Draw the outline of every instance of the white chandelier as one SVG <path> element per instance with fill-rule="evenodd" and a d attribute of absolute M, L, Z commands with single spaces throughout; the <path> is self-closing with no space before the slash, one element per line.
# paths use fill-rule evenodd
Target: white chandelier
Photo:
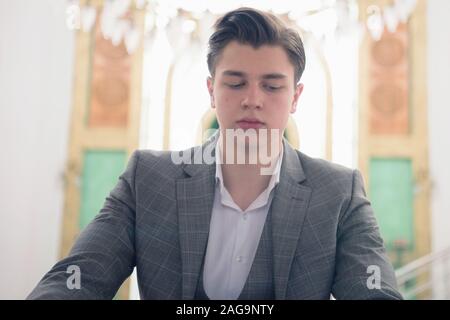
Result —
<path fill-rule="evenodd" d="M 367 29 L 374 40 L 376 41 L 380 39 L 385 28 L 392 33 L 396 31 L 399 23 L 406 23 L 414 10 L 418 0 L 395 0 L 392 4 L 384 7 L 380 7 L 376 5 L 371 5 L 367 8 L 367 12 L 368 16 L 366 23 Z"/>
<path fill-rule="evenodd" d="M 123 41 L 129 54 L 133 53 L 139 45 L 140 31 L 135 25 L 133 19 L 125 15 L 133 7 L 138 10 L 145 10 L 150 21 L 146 22 L 145 33 L 150 33 L 153 28 L 163 28 L 173 19 L 177 18 L 179 8 L 190 13 L 192 17 L 200 19 L 205 13 L 220 14 L 241 6 L 255 6 L 264 10 L 270 10 L 277 14 L 285 14 L 301 28 L 311 32 L 318 37 L 340 30 L 362 29 L 367 30 L 374 40 L 379 40 L 385 28 L 390 32 L 395 32 L 399 23 L 407 21 L 415 7 L 417 0 L 394 0 L 392 4 L 382 7 L 375 5 L 368 6 L 366 25 L 362 27 L 354 13 L 348 12 L 354 7 L 357 0 L 302 0 L 293 5 L 292 0 L 265 0 L 251 1 L 233 0 L 215 1 L 181 0 L 106 0 L 99 13 L 97 8 L 88 1 L 86 5 L 80 6 L 79 0 L 69 0 L 69 4 L 66 12 L 68 28 L 85 32 L 91 31 L 98 17 L 100 17 L 100 28 L 105 39 L 109 39 L 114 45 L 118 45 Z M 193 31 L 195 23 L 192 19 L 183 22 L 183 31 Z"/>

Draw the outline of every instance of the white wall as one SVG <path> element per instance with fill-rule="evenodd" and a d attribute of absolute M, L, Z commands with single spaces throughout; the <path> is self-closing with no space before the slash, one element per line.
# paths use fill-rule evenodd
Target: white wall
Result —
<path fill-rule="evenodd" d="M 432 247 L 435 252 L 450 246 L 450 124 L 450 105 L 449 101 L 450 85 L 450 43 L 449 39 L 450 23 L 450 1 L 438 0 L 429 0 L 427 16 L 428 20 L 428 75 L 429 138 L 430 156 L 430 176 L 432 183 L 432 197 L 431 201 L 432 221 Z M 442 299 L 450 299 L 450 292 L 446 291 L 443 274 L 450 271 L 448 262 L 446 272 L 439 263 L 433 270 L 434 283 L 433 298 Z M 449 275 L 445 280 L 450 281 Z M 446 284 L 449 289 L 450 283 Z"/>
<path fill-rule="evenodd" d="M 429 124 L 430 157 L 431 179 L 433 184 L 432 195 L 432 238 L 434 251 L 450 246 L 450 128 L 450 39 L 450 1 L 436 0 L 429 0 L 428 9 L 428 90 Z"/>
<path fill-rule="evenodd" d="M 74 50 L 74 36 L 65 26 L 65 12 L 67 1 L 61 0 L 0 0 L 0 145 L 0 299 L 22 299 L 27 295 L 42 276 L 55 262 L 58 257 L 63 203 L 63 187 L 62 174 L 64 169 L 67 151 L 72 85 L 72 65 Z"/>

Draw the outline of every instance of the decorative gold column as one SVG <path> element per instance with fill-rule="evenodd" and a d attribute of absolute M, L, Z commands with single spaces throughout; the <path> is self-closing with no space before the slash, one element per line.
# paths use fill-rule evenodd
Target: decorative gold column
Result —
<path fill-rule="evenodd" d="M 413 242 L 411 250 L 405 252 L 401 265 L 431 252 L 430 235 L 430 211 L 429 207 L 430 193 L 428 154 L 426 54 L 426 0 L 418 0 L 415 10 L 407 23 L 400 23 L 396 32 L 390 33 L 385 29 L 380 41 L 374 41 L 367 32 L 360 47 L 359 130 L 359 167 L 362 172 L 367 186 L 374 185 L 371 180 L 378 176 L 371 174 L 371 164 L 373 160 L 406 161 L 411 165 L 412 210 Z M 367 9 L 371 4 L 381 7 L 393 4 L 391 0 L 360 0 L 359 4 L 360 18 L 364 24 L 367 19 Z M 394 245 L 407 247 L 411 244 L 398 242 Z M 377 218 L 389 219 L 379 212 Z M 390 251 L 390 258 L 395 261 L 394 252 Z"/>
<path fill-rule="evenodd" d="M 80 231 L 82 225 L 80 221 L 83 202 L 81 190 L 83 182 L 82 175 L 85 169 L 84 161 L 86 152 L 118 152 L 130 155 L 139 145 L 143 50 L 142 44 L 145 13 L 141 10 L 131 9 L 129 13 L 140 33 L 140 46 L 131 56 L 127 52 L 123 42 L 117 46 L 113 46 L 111 41 L 104 39 L 100 31 L 99 14 L 103 5 L 103 0 L 81 0 L 80 6 L 90 5 L 97 8 L 97 21 L 91 32 L 76 31 L 75 79 L 74 83 L 70 138 L 68 154 L 68 162 L 65 177 L 65 198 L 61 253 L 61 257 L 65 257 L 68 253 Z M 129 281 L 126 281 L 117 294 L 118 299 L 127 299 L 129 295 Z M 93 216 L 99 212 L 92 212 Z M 96 171 L 89 174 L 95 175 Z"/>

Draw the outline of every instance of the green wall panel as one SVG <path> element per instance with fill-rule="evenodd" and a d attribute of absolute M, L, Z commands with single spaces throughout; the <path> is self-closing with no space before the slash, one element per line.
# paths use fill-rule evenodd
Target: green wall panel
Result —
<path fill-rule="evenodd" d="M 413 176 L 412 164 L 410 159 L 386 158 L 372 158 L 370 161 L 370 167 L 369 172 L 370 176 L 369 195 L 379 224 L 381 233 L 388 250 L 395 250 L 394 246 L 395 240 L 405 240 L 407 244 L 407 250 L 412 250 L 414 247 L 414 225 L 413 202 L 413 189 L 414 185 Z"/>
<path fill-rule="evenodd" d="M 87 150 L 84 154 L 81 187 L 81 205 L 79 221 L 80 230 L 82 229 L 98 214 L 104 203 L 105 199 L 116 184 L 121 173 L 124 171 L 126 159 L 126 151 Z"/>

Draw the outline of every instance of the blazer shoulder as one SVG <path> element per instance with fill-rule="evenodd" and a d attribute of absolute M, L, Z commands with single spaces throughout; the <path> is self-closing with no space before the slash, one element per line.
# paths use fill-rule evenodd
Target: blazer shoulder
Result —
<path fill-rule="evenodd" d="M 343 186 L 345 190 L 353 189 L 352 188 L 355 173 L 357 170 L 319 158 L 313 158 L 297 150 L 296 150 L 308 182 L 313 187 L 331 187 L 335 186 L 342 189 Z"/>
<path fill-rule="evenodd" d="M 178 159 L 175 155 L 180 153 L 180 151 L 166 151 L 147 149 L 141 149 L 134 152 L 130 161 L 131 163 L 135 158 L 134 162 L 136 163 L 136 174 L 151 173 L 155 174 L 162 175 L 168 178 L 177 178 L 183 176 L 184 173 L 183 168 L 185 163 L 179 163 Z M 195 151 L 196 147 L 194 147 L 181 151 L 190 153 L 191 151 Z"/>

